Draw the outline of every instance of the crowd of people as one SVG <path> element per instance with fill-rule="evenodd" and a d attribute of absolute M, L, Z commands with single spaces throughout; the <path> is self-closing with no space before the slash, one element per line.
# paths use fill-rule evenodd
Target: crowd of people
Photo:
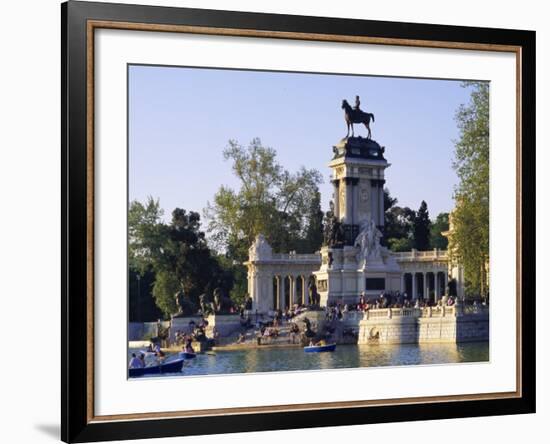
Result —
<path fill-rule="evenodd" d="M 421 308 L 442 306 L 444 303 L 448 306 L 453 306 L 456 302 L 456 298 L 452 296 L 447 296 L 445 299 L 441 298 L 436 301 L 430 299 L 418 298 L 414 299 L 405 292 L 386 292 L 382 293 L 376 298 L 372 299 L 366 297 L 365 292 L 360 295 L 358 303 L 355 307 L 356 310 L 361 311 L 366 311 L 372 309 L 397 308 Z"/>
<path fill-rule="evenodd" d="M 202 341 L 207 338 L 206 333 L 206 329 L 208 326 L 208 321 L 204 318 L 197 324 L 193 319 L 189 323 L 188 328 L 189 334 L 181 330 L 177 330 L 174 335 L 175 344 L 178 346 L 186 345 L 187 343 L 195 341 Z"/>
<path fill-rule="evenodd" d="M 302 304 L 296 304 L 283 310 L 278 309 L 268 314 L 259 313 L 251 314 L 251 309 L 245 309 L 245 305 L 241 306 L 239 311 L 241 329 L 237 338 L 237 344 L 242 344 L 246 342 L 246 332 L 251 329 L 255 329 L 255 336 L 258 345 L 269 343 L 273 339 L 280 337 L 282 325 L 288 325 L 288 343 L 294 344 L 299 343 L 303 333 L 294 318 L 313 308 Z M 451 306 L 456 305 L 456 297 L 448 296 L 435 301 L 428 299 L 418 298 L 414 299 L 405 292 L 385 292 L 376 297 L 368 297 L 364 291 L 357 299 L 357 303 L 347 304 L 340 302 L 329 303 L 325 308 L 325 321 L 343 321 L 346 313 L 352 311 L 363 312 L 374 309 L 399 308 L 417 308 Z M 219 343 L 220 333 L 214 326 L 212 330 L 212 337 L 208 338 L 206 332 L 208 325 L 207 319 L 203 318 L 197 323 L 191 319 L 187 331 L 177 330 L 174 335 L 175 344 L 181 347 L 183 352 L 194 353 L 192 342 L 211 341 L 213 345 Z M 132 353 L 129 365 L 130 368 L 141 368 L 145 366 L 145 354 Z M 165 356 L 158 343 L 154 347 L 150 345 L 145 352 L 153 354 L 159 360 Z M 356 335 L 356 331 L 350 330 L 342 334 L 351 336 Z"/>
<path fill-rule="evenodd" d="M 420 308 L 431 307 L 452 306 L 456 303 L 456 297 L 450 296 L 434 301 L 427 299 L 418 298 L 414 300 L 404 292 L 385 292 L 374 298 L 368 298 L 364 292 L 359 296 L 357 304 L 345 304 L 342 302 L 333 302 L 325 307 L 325 318 L 327 321 L 342 320 L 347 312 L 352 311 L 358 311 L 363 312 L 374 309 L 399 308 Z"/>

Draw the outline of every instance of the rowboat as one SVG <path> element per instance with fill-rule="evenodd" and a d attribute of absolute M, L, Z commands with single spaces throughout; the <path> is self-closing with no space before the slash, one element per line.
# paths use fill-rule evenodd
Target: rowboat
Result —
<path fill-rule="evenodd" d="M 308 346 L 304 347 L 304 352 L 308 353 L 331 352 L 335 350 L 336 346 L 336 342 L 331 344 L 323 345 L 318 345 Z"/>
<path fill-rule="evenodd" d="M 147 357 L 153 356 L 157 354 L 158 353 L 154 351 L 144 350 L 140 350 L 139 353 L 142 354 Z"/>
<path fill-rule="evenodd" d="M 176 373 L 181 371 L 184 359 L 179 359 L 167 362 L 157 365 L 140 368 L 129 368 L 129 376 L 134 377 L 146 375 L 158 374 L 167 373 Z"/>
<path fill-rule="evenodd" d="M 182 352 L 181 351 L 179 355 L 182 359 L 187 360 L 193 359 L 196 357 L 196 353 Z"/>

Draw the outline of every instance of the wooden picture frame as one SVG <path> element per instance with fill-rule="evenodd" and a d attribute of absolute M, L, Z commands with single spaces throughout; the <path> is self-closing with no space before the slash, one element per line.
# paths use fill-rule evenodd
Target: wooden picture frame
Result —
<path fill-rule="evenodd" d="M 70 1 L 61 6 L 62 26 L 62 277 L 62 397 L 61 434 L 64 442 L 80 442 L 329 426 L 527 413 L 535 413 L 535 39 L 535 32 L 525 31 L 267 14 Z M 140 412 L 133 415 L 95 416 L 94 411 L 94 84 L 94 31 L 104 28 L 145 32 L 152 31 L 251 37 L 433 48 L 468 49 L 480 51 L 515 53 L 517 62 L 516 115 L 517 194 L 516 272 L 517 329 L 517 390 L 513 392 L 392 399 L 380 401 L 357 401 L 155 413 Z"/>

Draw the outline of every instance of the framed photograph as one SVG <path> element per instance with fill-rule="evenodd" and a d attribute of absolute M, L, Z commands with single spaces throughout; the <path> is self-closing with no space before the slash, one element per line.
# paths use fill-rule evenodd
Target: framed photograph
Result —
<path fill-rule="evenodd" d="M 62 5 L 62 439 L 68 443 L 525 413 L 535 412 L 535 32 L 527 31 L 68 1 Z"/>

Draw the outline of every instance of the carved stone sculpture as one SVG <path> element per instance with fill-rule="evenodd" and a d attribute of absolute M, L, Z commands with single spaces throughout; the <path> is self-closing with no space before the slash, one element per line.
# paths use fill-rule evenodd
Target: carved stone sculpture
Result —
<path fill-rule="evenodd" d="M 263 234 L 256 235 L 255 241 L 249 249 L 249 260 L 255 260 L 270 259 L 272 256 L 272 249 Z"/>
<path fill-rule="evenodd" d="M 182 287 L 175 295 L 175 299 L 177 311 L 172 317 L 174 318 L 192 315 L 195 310 L 195 306 L 185 295 Z"/>
<path fill-rule="evenodd" d="M 360 231 L 355 241 L 354 246 L 361 248 L 357 256 L 358 261 L 370 259 L 381 259 L 381 248 L 380 241 L 382 234 L 376 226 L 373 220 L 370 220 L 362 224 Z"/>
<path fill-rule="evenodd" d="M 326 212 L 324 220 L 324 228 L 323 232 L 324 236 L 324 244 L 330 247 L 339 247 L 343 246 L 345 238 L 344 228 L 342 224 L 336 217 L 334 213 L 334 205 L 332 201 L 330 203 L 330 209 Z"/>
<path fill-rule="evenodd" d="M 210 302 L 208 297 L 206 293 L 204 293 L 199 296 L 199 301 L 201 312 L 204 316 L 207 316 L 214 313 L 214 310 L 211 302 Z"/>
<path fill-rule="evenodd" d="M 225 291 L 219 287 L 214 290 L 214 297 L 213 308 L 216 313 L 225 313 L 229 312 L 233 305 L 231 299 L 225 295 Z"/>

